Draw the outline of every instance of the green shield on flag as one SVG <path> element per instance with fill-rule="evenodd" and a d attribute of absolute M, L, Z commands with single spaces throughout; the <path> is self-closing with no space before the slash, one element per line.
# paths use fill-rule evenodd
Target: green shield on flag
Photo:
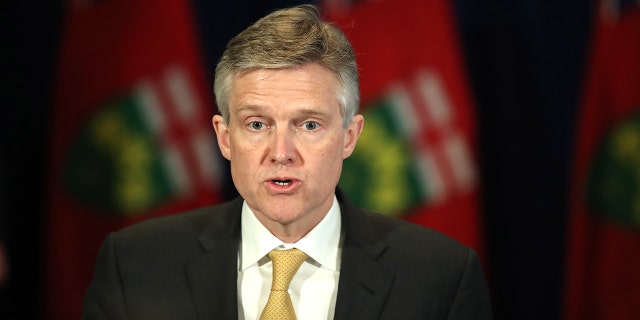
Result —
<path fill-rule="evenodd" d="M 143 212 L 163 202 L 172 193 L 171 186 L 161 154 L 162 149 L 145 118 L 137 95 L 132 93 L 107 103 L 96 109 L 97 111 L 80 129 L 71 145 L 64 171 L 64 186 L 69 195 L 79 203 L 102 212 L 119 216 L 128 216 Z"/>
<path fill-rule="evenodd" d="M 636 114 L 627 118 L 619 124 L 613 127 L 609 135 L 607 135 L 598 148 L 588 176 L 587 189 L 587 202 L 594 213 L 606 218 L 629 226 L 640 227 L 640 114 Z"/>
<path fill-rule="evenodd" d="M 398 110 L 390 99 L 385 99 L 369 106 L 362 113 L 365 118 L 365 127 L 358 141 L 357 146 L 352 155 L 344 161 L 343 171 L 339 185 L 344 192 L 359 206 L 374 211 L 395 215 L 400 215 L 410 208 L 424 202 L 426 195 L 425 185 L 421 179 L 420 171 L 409 141 L 406 137 L 401 122 L 397 120 Z"/>

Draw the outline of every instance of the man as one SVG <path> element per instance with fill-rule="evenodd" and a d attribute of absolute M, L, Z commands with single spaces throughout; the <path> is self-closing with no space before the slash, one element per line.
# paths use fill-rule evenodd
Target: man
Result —
<path fill-rule="evenodd" d="M 152 219 L 109 235 L 98 257 L 94 278 L 84 300 L 84 319 L 288 319 L 370 319 L 490 319 L 490 304 L 479 261 L 472 250 L 437 232 L 390 217 L 362 211 L 351 204 L 336 188 L 344 159 L 352 154 L 365 120 L 357 112 L 359 93 L 357 69 L 353 48 L 338 29 L 322 22 L 315 7 L 306 5 L 275 12 L 258 21 L 230 41 L 216 69 L 215 92 L 220 114 L 212 118 L 222 156 L 230 161 L 233 181 L 241 197 L 228 203 L 162 218 Z M 297 260 L 296 267 L 285 267 L 281 254 L 289 261 Z M 282 273 L 289 274 L 287 281 L 280 278 Z"/>

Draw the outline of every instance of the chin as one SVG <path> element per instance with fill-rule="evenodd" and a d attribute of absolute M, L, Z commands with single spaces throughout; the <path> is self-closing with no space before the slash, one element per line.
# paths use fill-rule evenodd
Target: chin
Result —
<path fill-rule="evenodd" d="M 288 225 L 288 224 L 296 222 L 302 216 L 298 213 L 288 213 L 278 212 L 274 214 L 269 214 L 267 215 L 268 219 L 283 225 Z"/>

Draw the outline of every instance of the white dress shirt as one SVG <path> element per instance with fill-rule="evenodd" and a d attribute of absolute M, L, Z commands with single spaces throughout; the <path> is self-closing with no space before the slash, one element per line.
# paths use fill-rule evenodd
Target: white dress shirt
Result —
<path fill-rule="evenodd" d="M 274 249 L 282 249 L 297 248 L 308 255 L 307 260 L 303 263 L 291 282 L 289 291 L 294 308 L 299 319 L 310 320 L 329 320 L 333 319 L 337 294 L 342 245 L 340 208 L 337 200 L 334 195 L 333 205 L 321 222 L 306 235 L 294 244 L 286 244 L 277 238 L 260 223 L 245 202 L 242 209 L 241 224 L 242 239 L 239 247 L 238 258 L 238 308 L 239 319 L 244 320 L 258 319 L 268 299 L 272 281 L 272 264 L 267 254 Z"/>

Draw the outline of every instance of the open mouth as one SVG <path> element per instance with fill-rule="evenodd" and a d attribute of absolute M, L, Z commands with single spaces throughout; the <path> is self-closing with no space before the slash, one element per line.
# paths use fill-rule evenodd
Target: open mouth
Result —
<path fill-rule="evenodd" d="M 288 186 L 293 182 L 290 180 L 272 180 L 273 183 L 280 186 Z"/>

